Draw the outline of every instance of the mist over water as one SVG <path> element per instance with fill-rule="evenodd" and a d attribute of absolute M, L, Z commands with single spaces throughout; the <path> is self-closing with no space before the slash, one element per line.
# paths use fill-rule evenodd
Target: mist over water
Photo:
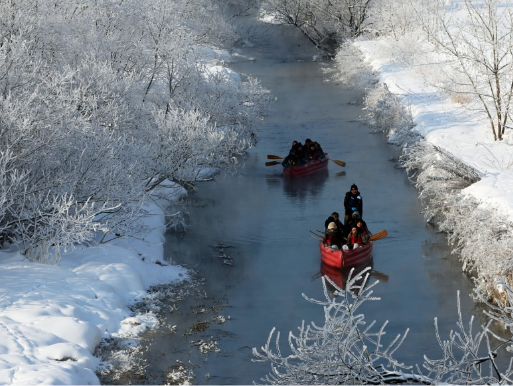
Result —
<path fill-rule="evenodd" d="M 167 233 L 166 256 L 173 261 L 195 269 L 205 280 L 200 294 L 180 302 L 168 322 L 178 327 L 175 334 L 155 335 L 149 355 L 150 371 L 155 374 L 170 368 L 178 360 L 195 373 L 194 384 L 249 384 L 259 381 L 270 369 L 268 364 L 253 363 L 251 348 L 263 346 L 273 326 L 282 333 L 282 344 L 286 348 L 288 331 L 296 332 L 302 321 L 323 323 L 323 309 L 302 299 L 302 294 L 319 299 L 323 297 L 320 256 L 317 242 L 310 231 L 322 230 L 325 219 L 335 210 L 343 215 L 343 198 L 352 183 L 357 183 L 364 200 L 364 218 L 372 232 L 387 229 L 389 236 L 374 243 L 373 269 L 381 275 L 374 275 L 371 280 L 383 280 L 373 289 L 382 300 L 366 304 L 364 308 L 367 321 L 376 320 L 379 326 L 387 320 L 389 340 L 410 327 L 408 338 L 395 357 L 408 364 L 421 363 L 424 355 L 438 358 L 441 354 L 435 338 L 433 320 L 437 316 L 442 331 L 447 335 L 457 322 L 456 295 L 460 290 L 464 318 L 482 313 L 468 297 L 472 290 L 471 280 L 462 273 L 460 265 L 449 253 L 444 236 L 425 224 L 416 190 L 407 179 L 404 170 L 397 169 L 391 160 L 397 156 L 397 149 L 389 145 L 381 134 L 372 134 L 361 120 L 362 94 L 327 80 L 324 70 L 333 64 L 318 59 L 319 54 L 300 33 L 289 27 L 265 25 L 252 47 L 240 47 L 237 51 L 238 61 L 229 67 L 244 76 L 255 76 L 277 98 L 258 135 L 258 146 L 239 159 L 239 175 L 220 175 L 216 181 L 198 185 L 198 189 L 187 198 L 187 215 L 191 228 L 185 233 Z M 332 158 L 346 161 L 345 169 L 331 162 L 327 172 L 303 179 L 287 180 L 281 176 L 282 166 L 265 166 L 267 154 L 286 155 L 293 140 L 304 141 L 307 137 L 319 142 Z M 219 351 L 201 352 L 196 342 L 214 342 Z M 220 315 L 226 319 L 223 324 L 213 320 Z M 205 322 L 209 326 L 203 330 L 195 327 Z"/>

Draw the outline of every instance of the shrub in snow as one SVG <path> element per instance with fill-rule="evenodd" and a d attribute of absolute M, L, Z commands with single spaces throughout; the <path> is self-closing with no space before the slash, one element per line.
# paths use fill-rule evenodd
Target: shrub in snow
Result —
<path fill-rule="evenodd" d="M 324 308 L 324 325 L 302 323 L 298 335 L 288 332 L 288 354 L 280 346 L 279 331 L 273 343 L 274 328 L 270 334 L 266 344 L 259 349 L 253 348 L 254 360 L 270 363 L 271 372 L 261 380 L 268 384 L 451 384 L 508 384 L 512 382 L 513 370 L 511 366 L 498 364 L 499 348 L 510 345 L 512 340 L 496 336 L 489 328 L 492 320 L 499 320 L 511 329 L 513 320 L 509 314 L 504 312 L 507 307 L 495 307 L 493 312 L 489 313 L 490 321 L 476 330 L 473 325 L 473 316 L 466 326 L 461 316 L 459 296 L 457 306 L 458 314 L 457 329 L 451 332 L 445 340 L 435 317 L 435 335 L 442 351 L 441 357 L 437 359 L 425 358 L 422 368 L 418 366 L 409 366 L 394 359 L 394 355 L 406 337 L 407 333 L 386 339 L 386 322 L 380 327 L 373 322 L 368 323 L 359 308 L 364 302 L 380 300 L 372 295 L 372 288 L 376 283 L 368 283 L 368 270 L 349 278 L 345 289 L 341 289 L 327 277 L 323 277 L 324 300 L 315 300 L 302 295 L 309 301 Z M 507 306 L 511 307 L 513 296 L 511 288 L 504 284 L 508 289 Z M 332 297 L 326 286 L 326 280 L 335 290 Z"/>
<path fill-rule="evenodd" d="M 185 1 L 154 1 L 149 5 L 136 0 L 99 3 L 92 0 L 84 0 L 79 7 L 60 0 L 51 4 L 28 0 L 23 2 L 0 2 L 0 13 L 9 21 L 0 25 L 0 35 L 5 36 L 0 49 L 0 233 L 0 240 L 20 243 L 24 255 L 31 260 L 57 262 L 62 249 L 94 239 L 99 231 L 121 236 L 130 234 L 150 193 L 164 180 L 191 185 L 218 170 L 236 167 L 234 157 L 256 144 L 255 125 L 266 112 L 271 99 L 268 92 L 254 79 L 241 80 L 230 71 L 221 67 L 222 61 L 212 56 L 212 45 L 231 44 L 236 38 L 234 30 L 211 0 Z"/>
<path fill-rule="evenodd" d="M 367 92 L 364 100 L 366 115 L 369 125 L 379 131 L 383 132 L 387 137 L 390 143 L 405 147 L 419 140 L 419 135 L 412 130 L 415 126 L 411 113 L 405 108 L 400 98 L 389 92 L 385 84 L 380 84 Z"/>
<path fill-rule="evenodd" d="M 446 232 L 454 253 L 458 253 L 461 259 L 464 271 L 475 277 L 476 288 L 487 299 L 491 299 L 499 295 L 495 284 L 499 278 L 505 277 L 509 284 L 513 283 L 513 265 L 510 258 L 513 245 L 513 225 L 490 208 L 485 208 L 478 202 L 461 194 L 462 190 L 480 180 L 479 175 L 474 169 L 462 163 L 451 154 L 426 142 L 414 130 L 415 125 L 411 114 L 405 107 L 401 98 L 389 92 L 385 85 L 379 84 L 369 90 L 369 69 L 354 66 L 355 75 L 348 69 L 349 65 L 345 59 L 349 57 L 348 52 L 358 55 L 358 51 L 340 50 L 337 59 L 337 66 L 342 78 L 350 81 L 355 88 L 361 82 L 360 86 L 368 91 L 364 99 L 366 115 L 369 125 L 384 133 L 390 142 L 403 147 L 403 154 L 400 158 L 399 165 L 407 170 L 411 179 L 419 190 L 424 207 L 423 213 L 427 221 L 436 223 L 440 230 Z"/>
<path fill-rule="evenodd" d="M 406 169 L 415 185 L 420 191 L 420 196 L 425 207 L 423 212 L 427 221 L 434 221 L 442 232 L 446 233 L 454 253 L 458 253 L 463 265 L 463 270 L 473 276 L 478 291 L 489 300 L 499 295 L 495 284 L 498 278 L 504 277 L 511 285 L 513 272 L 513 263 L 511 259 L 511 250 L 513 250 L 513 224 L 490 207 L 483 206 L 473 198 L 464 195 L 461 190 L 480 180 L 478 173 L 472 168 L 462 163 L 451 154 L 424 141 L 421 141 L 406 151 L 400 159 L 400 165 Z"/>
<path fill-rule="evenodd" d="M 336 80 L 355 88 L 367 90 L 375 86 L 378 81 L 376 74 L 368 64 L 362 60 L 362 53 L 350 40 L 341 45 L 334 59 L 336 65 L 330 75 Z"/>
<path fill-rule="evenodd" d="M 375 1 L 361 0 L 318 0 L 314 2 L 299 0 L 263 0 L 262 4 L 265 10 L 275 15 L 277 19 L 284 23 L 290 24 L 298 28 L 317 46 L 330 53 L 345 39 L 359 36 L 364 33 L 371 23 L 369 20 L 370 10 L 374 5 Z"/>

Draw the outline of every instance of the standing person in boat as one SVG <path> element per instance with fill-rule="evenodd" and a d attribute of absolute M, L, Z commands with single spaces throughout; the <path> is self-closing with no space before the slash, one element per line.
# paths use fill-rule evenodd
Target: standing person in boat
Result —
<path fill-rule="evenodd" d="M 361 195 L 356 184 L 351 184 L 350 191 L 346 192 L 344 199 L 345 216 L 344 217 L 344 225 L 347 226 L 351 220 L 353 212 L 358 211 L 360 218 L 363 214 L 363 200 Z"/>
<path fill-rule="evenodd" d="M 358 231 L 358 228 L 355 226 L 351 228 L 351 232 L 348 234 L 347 239 L 347 243 L 341 247 L 345 250 L 348 250 L 355 249 L 364 244 L 361 236 Z"/>
<path fill-rule="evenodd" d="M 329 223 L 326 231 L 324 236 L 322 240 L 323 245 L 327 247 L 329 247 L 333 249 L 340 249 L 342 244 L 342 238 L 339 230 L 335 222 L 330 222 L 332 223 Z"/>
<path fill-rule="evenodd" d="M 339 213 L 337 212 L 333 212 L 325 221 L 324 228 L 327 229 L 329 224 L 333 221 L 336 225 L 339 232 L 343 232 L 343 225 L 340 220 L 339 217 Z"/>

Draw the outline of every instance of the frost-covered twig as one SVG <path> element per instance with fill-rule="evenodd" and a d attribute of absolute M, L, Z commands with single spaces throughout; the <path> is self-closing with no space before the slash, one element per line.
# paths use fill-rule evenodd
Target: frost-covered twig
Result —
<path fill-rule="evenodd" d="M 271 372 L 262 379 L 265 383 L 274 384 L 478 384 L 510 384 L 513 373 L 513 359 L 504 367 L 500 349 L 512 343 L 511 333 L 509 338 L 500 337 L 490 330 L 491 319 L 474 333 L 474 316 L 467 325 L 463 322 L 458 292 L 457 299 L 458 318 L 455 330 L 450 330 L 448 339 L 444 339 L 435 317 L 435 337 L 442 351 L 442 357 L 435 359 L 424 356 L 423 370 L 415 365 L 416 372 L 411 371 L 412 367 L 393 359 L 395 352 L 399 349 L 407 334 L 398 335 L 385 344 L 384 339 L 387 322 L 375 330 L 375 322 L 367 323 L 364 314 L 359 313 L 359 307 L 366 301 L 379 299 L 372 296 L 372 288 L 376 283 L 368 284 L 368 270 L 349 278 L 345 291 L 323 276 L 324 300 L 314 300 L 303 295 L 307 300 L 324 308 L 324 325 L 319 326 L 312 322 L 308 325 L 303 321 L 298 334 L 289 333 L 287 354 L 280 348 L 280 332 L 276 333 L 274 342 L 275 329 L 272 330 L 265 345 L 258 350 L 254 348 L 255 361 L 270 362 Z M 492 318 L 506 323 L 510 329 L 513 325 L 513 317 L 504 313 L 496 306 Z M 335 290 L 334 297 L 330 296 L 326 286 L 326 280 Z M 513 298 L 513 291 L 508 286 L 509 306 Z M 492 338 L 498 342 L 492 347 Z"/>

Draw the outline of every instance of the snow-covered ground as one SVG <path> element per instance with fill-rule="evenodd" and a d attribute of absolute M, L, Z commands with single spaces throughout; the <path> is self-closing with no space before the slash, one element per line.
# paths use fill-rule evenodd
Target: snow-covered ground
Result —
<path fill-rule="evenodd" d="M 380 82 L 385 83 L 390 92 L 403 98 L 404 106 L 410 109 L 416 125 L 415 130 L 429 142 L 447 151 L 479 172 L 481 180 L 465 189 L 464 192 L 487 204 L 489 210 L 497 211 L 513 222 L 513 135 L 506 133 L 504 141 L 495 141 L 488 122 L 483 120 L 478 112 L 472 112 L 439 93 L 434 87 L 427 84 L 414 67 L 404 65 L 388 55 L 392 51 L 389 46 L 391 42 L 385 39 L 355 42 L 356 46 L 363 52 L 365 59 L 379 75 Z"/>
<path fill-rule="evenodd" d="M 100 384 L 95 372 L 100 360 L 92 355 L 102 338 L 115 337 L 130 338 L 138 335 L 147 328 L 155 326 L 158 322 L 156 315 L 151 312 L 133 316 L 128 306 L 148 296 L 148 288 L 154 285 L 171 283 L 186 279 L 188 274 L 182 267 L 171 265 L 163 261 L 163 246 L 165 227 L 163 207 L 164 202 L 153 201 L 147 205 L 148 215 L 144 221 L 148 231 L 139 238 L 122 239 L 91 247 L 79 247 L 62 255 L 62 260 L 56 265 L 32 263 L 25 261 L 18 251 L 4 250 L 0 253 L 0 384 Z M 182 188 L 168 189 L 176 197 L 185 193 Z"/>

